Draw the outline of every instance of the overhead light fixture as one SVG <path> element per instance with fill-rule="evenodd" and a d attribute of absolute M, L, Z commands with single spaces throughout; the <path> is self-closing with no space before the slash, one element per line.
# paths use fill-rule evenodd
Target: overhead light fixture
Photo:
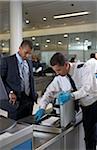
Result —
<path fill-rule="evenodd" d="M 65 18 L 78 16 L 85 15 L 87 15 L 91 12 L 84 11 L 82 12 L 73 13 L 61 15 L 57 15 L 52 18 L 56 19 Z"/>
<path fill-rule="evenodd" d="M 39 46 L 39 43 L 36 43 L 36 46 Z"/>
<path fill-rule="evenodd" d="M 86 44 L 89 42 L 87 38 L 84 42 Z"/>
<path fill-rule="evenodd" d="M 32 37 L 32 40 L 35 40 L 35 37 Z"/>
<path fill-rule="evenodd" d="M 45 17 L 43 17 L 43 21 L 46 21 L 48 19 Z"/>
<path fill-rule="evenodd" d="M 80 40 L 78 43 L 79 44 L 81 44 Z"/>
<path fill-rule="evenodd" d="M 5 45 L 5 43 L 3 42 L 1 44 L 3 48 Z"/>
<path fill-rule="evenodd" d="M 62 45 L 62 42 L 60 41 L 58 41 L 58 45 Z"/>
<path fill-rule="evenodd" d="M 49 45 L 45 45 L 45 48 L 49 47 L 47 46 Z"/>
<path fill-rule="evenodd" d="M 64 34 L 64 38 L 67 38 L 68 36 L 68 34 Z"/>
<path fill-rule="evenodd" d="M 27 19 L 25 20 L 26 24 L 29 24 L 31 22 L 29 21 L 31 20 Z"/>
<path fill-rule="evenodd" d="M 50 43 L 50 39 L 47 39 L 46 42 L 49 43 Z"/>
<path fill-rule="evenodd" d="M 68 47 L 70 48 L 71 46 L 69 43 Z"/>
<path fill-rule="evenodd" d="M 78 41 L 81 39 L 78 37 L 76 37 L 75 40 Z"/>

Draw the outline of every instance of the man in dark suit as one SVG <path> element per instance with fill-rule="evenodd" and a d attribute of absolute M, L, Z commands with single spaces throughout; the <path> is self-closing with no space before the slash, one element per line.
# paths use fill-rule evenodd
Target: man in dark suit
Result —
<path fill-rule="evenodd" d="M 11 56 L 7 57 L 1 59 L 0 72 L 1 77 L 7 92 L 9 97 L 9 103 L 10 107 L 6 108 L 6 106 L 4 107 L 8 110 L 9 114 L 9 117 L 13 119 L 17 120 L 21 118 L 25 117 L 32 114 L 34 102 L 36 100 L 36 96 L 34 88 L 33 70 L 33 68 L 32 61 L 27 58 L 31 55 L 32 47 L 32 42 L 28 40 L 24 40 L 21 44 L 17 53 Z"/>

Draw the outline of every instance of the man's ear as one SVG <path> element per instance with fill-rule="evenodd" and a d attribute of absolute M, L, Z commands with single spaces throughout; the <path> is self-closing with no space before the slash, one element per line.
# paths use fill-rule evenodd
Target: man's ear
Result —
<path fill-rule="evenodd" d="M 69 63 L 64 63 L 65 68 L 68 70 L 70 66 Z"/>

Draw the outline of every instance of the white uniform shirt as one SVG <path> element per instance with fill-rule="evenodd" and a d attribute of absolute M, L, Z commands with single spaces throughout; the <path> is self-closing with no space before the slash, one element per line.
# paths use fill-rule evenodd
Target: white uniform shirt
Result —
<path fill-rule="evenodd" d="M 97 102 L 97 82 L 96 84 L 97 79 L 95 75 L 95 69 L 97 69 L 96 66 L 97 68 L 97 62 L 93 60 L 92 62 L 92 59 L 90 63 L 90 59 L 88 63 L 88 61 L 84 64 L 82 68 L 79 68 L 75 67 L 73 72 L 73 76 L 72 76 L 75 82 L 76 86 L 78 90 L 79 91 L 73 92 L 73 93 L 75 97 L 75 100 L 80 99 L 80 104 L 83 106 L 87 106 L 93 104 L 96 100 Z"/>
<path fill-rule="evenodd" d="M 74 81 L 78 90 L 79 91 L 73 92 L 73 93 L 75 97 L 75 100 L 79 99 L 80 103 L 82 106 L 86 106 L 90 105 L 96 101 L 97 101 L 97 86 L 96 81 L 97 79 L 95 75 L 91 64 L 87 64 L 89 63 L 87 62 L 82 66 L 84 67 L 78 68 L 77 67 L 77 66 L 82 63 L 79 63 L 71 64 L 70 74 L 71 74 Z M 54 100 L 57 96 L 58 92 L 63 91 L 71 91 L 72 89 L 70 82 L 67 76 L 56 76 L 49 86 L 47 87 L 46 91 L 42 97 L 40 101 L 40 107 L 44 109 L 45 109 L 48 104 Z M 95 62 L 95 65 L 92 66 L 95 68 L 96 64 Z M 92 67 L 92 71 L 91 69 Z"/>
<path fill-rule="evenodd" d="M 57 75 L 59 76 L 56 76 L 47 88 L 46 91 L 42 97 L 40 101 L 40 107 L 44 109 L 45 109 L 48 104 L 54 100 L 57 96 L 58 92 L 63 91 L 70 91 L 71 89 L 71 85 L 67 76 L 64 76 L 64 77 Z"/>

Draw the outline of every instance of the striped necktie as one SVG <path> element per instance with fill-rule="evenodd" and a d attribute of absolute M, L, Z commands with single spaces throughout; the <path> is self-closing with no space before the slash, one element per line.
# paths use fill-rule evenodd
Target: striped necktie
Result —
<path fill-rule="evenodd" d="M 23 82 L 24 86 L 23 84 L 24 88 L 25 94 L 29 96 L 30 89 L 29 84 L 29 69 L 28 65 L 26 61 L 23 61 L 22 64 L 22 75 L 23 79 L 22 77 Z"/>

